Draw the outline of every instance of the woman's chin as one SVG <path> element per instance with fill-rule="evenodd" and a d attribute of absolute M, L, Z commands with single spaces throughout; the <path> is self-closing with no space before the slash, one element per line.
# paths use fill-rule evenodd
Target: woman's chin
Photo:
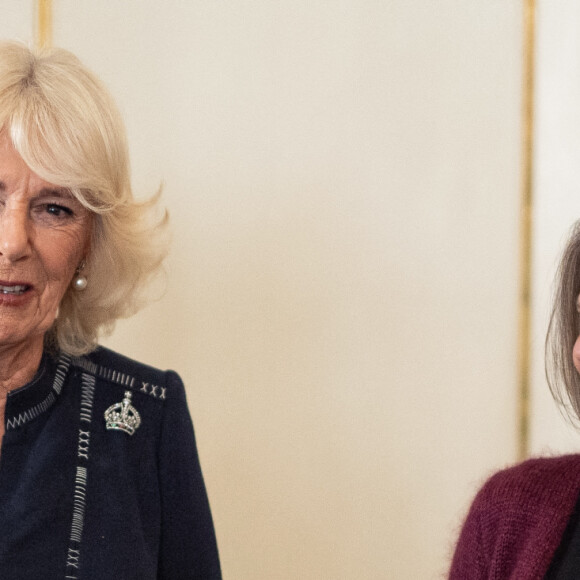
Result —
<path fill-rule="evenodd" d="M 33 298 L 33 294 L 32 290 L 28 290 L 21 293 L 10 293 L 0 292 L 0 307 L 4 307 L 15 308 L 23 307 L 27 305 L 31 302 Z"/>
<path fill-rule="evenodd" d="M 0 351 L 9 349 L 10 347 L 19 348 L 24 347 L 32 349 L 38 348 L 43 349 L 44 336 L 53 324 L 55 319 L 53 312 L 50 316 L 38 317 L 17 316 L 14 308 L 9 309 L 0 304 Z"/>

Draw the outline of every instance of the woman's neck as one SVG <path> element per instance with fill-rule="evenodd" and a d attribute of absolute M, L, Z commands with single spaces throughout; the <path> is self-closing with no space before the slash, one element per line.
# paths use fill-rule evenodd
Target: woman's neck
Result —
<path fill-rule="evenodd" d="M 25 385 L 33 379 L 40 365 L 42 357 L 44 341 L 41 336 L 41 340 L 30 343 L 8 347 L 0 347 L 0 450 L 5 430 L 5 411 L 8 394 L 11 391 Z"/>
<path fill-rule="evenodd" d="M 0 396 L 6 397 L 8 392 L 23 386 L 32 380 L 38 370 L 42 358 L 44 341 L 42 336 L 32 342 L 28 341 L 25 343 L 7 346 L 0 346 Z"/>

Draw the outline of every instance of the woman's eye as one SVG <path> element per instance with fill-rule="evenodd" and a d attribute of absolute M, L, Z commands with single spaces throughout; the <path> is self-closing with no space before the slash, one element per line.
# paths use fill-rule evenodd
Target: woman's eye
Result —
<path fill-rule="evenodd" d="M 46 225 L 52 226 L 63 225 L 75 217 L 76 213 L 69 204 L 53 203 L 48 202 L 46 203 L 39 203 L 33 206 L 32 210 L 31 210 L 35 220 Z"/>
<path fill-rule="evenodd" d="M 48 204 L 45 206 L 46 212 L 56 217 L 64 217 L 73 215 L 73 211 L 68 207 L 62 205 L 54 204 Z"/>

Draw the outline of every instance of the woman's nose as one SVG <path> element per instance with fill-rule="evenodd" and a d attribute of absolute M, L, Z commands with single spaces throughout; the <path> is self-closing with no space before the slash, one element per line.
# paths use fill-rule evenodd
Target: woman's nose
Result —
<path fill-rule="evenodd" d="M 30 243 L 28 217 L 26 212 L 6 208 L 2 214 L 0 221 L 0 255 L 11 262 L 15 262 L 28 255 L 30 250 Z"/>

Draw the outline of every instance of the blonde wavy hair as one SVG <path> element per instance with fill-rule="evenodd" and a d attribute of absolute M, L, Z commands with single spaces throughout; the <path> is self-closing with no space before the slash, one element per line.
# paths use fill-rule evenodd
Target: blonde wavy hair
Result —
<path fill-rule="evenodd" d="M 34 50 L 15 42 L 0 42 L 0 129 L 10 136 L 13 145 L 30 169 L 44 180 L 69 190 L 92 214 L 92 234 L 89 251 L 83 271 L 89 282 L 86 290 L 79 292 L 69 287 L 61 301 L 58 317 L 46 338 L 48 343 L 70 354 L 79 355 L 94 350 L 100 335 L 110 332 L 118 319 L 131 315 L 142 305 L 146 284 L 159 269 L 167 249 L 167 212 L 158 209 L 159 193 L 144 202 L 135 201 L 131 187 L 128 149 L 123 121 L 113 100 L 101 82 L 71 52 L 56 48 Z"/>

